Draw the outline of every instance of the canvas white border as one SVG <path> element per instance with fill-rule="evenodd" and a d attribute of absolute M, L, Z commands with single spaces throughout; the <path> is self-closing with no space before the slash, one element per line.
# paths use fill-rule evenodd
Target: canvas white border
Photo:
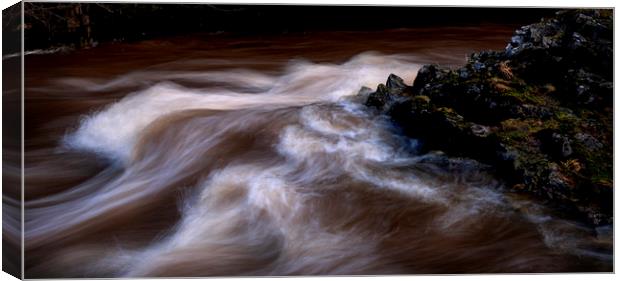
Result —
<path fill-rule="evenodd" d="M 152 3 L 156 2 L 175 3 L 216 3 L 229 4 L 233 3 L 260 4 L 294 4 L 299 5 L 303 4 L 316 5 L 374 5 L 397 6 L 483 6 L 506 7 L 586 7 L 590 8 L 603 7 L 615 9 L 616 5 L 615 1 L 593 0 L 586 1 L 574 0 L 548 0 L 543 2 L 539 0 L 502 0 L 502 2 L 486 0 L 410 0 L 406 1 L 400 0 L 385 0 L 381 1 L 373 0 L 304 0 L 260 0 L 256 1 L 248 0 L 221 0 L 199 1 L 165 0 L 134 0 L 130 1 L 122 0 L 94 1 L 90 0 L 76 1 L 33 1 L 35 2 L 135 2 Z M 394 280 L 398 281 L 413 280 L 419 281 L 434 280 L 484 281 L 497 280 L 506 280 L 510 281 L 523 280 L 534 281 L 543 280 L 570 281 L 585 280 L 589 281 L 600 280 L 616 280 L 616 274 L 578 274 L 493 274 L 485 275 L 481 274 L 471 275 L 419 275 L 397 276 L 339 277 L 286 277 L 286 280 L 323 281 L 330 280 L 346 281 L 357 280 Z M 271 281 L 282 280 L 283 277 L 253 277 L 233 278 L 227 277 L 225 278 L 204 278 L 208 280 L 236 281 L 253 280 L 260 280 Z M 159 278 L 155 279 L 147 278 L 126 279 L 127 280 L 162 280 L 179 281 L 203 278 Z M 614 113 L 614 148 L 619 136 L 618 127 L 618 115 Z M 615 68 L 618 64 L 618 57 L 615 55 L 618 49 L 614 41 L 614 82 L 618 80 L 618 73 Z M 0 0 L 0 7 L 4 9 L 18 2 L 13 0 Z M 3 271 L 0 275 L 0 281 L 16 279 Z M 614 20 L 614 40 L 620 38 L 616 20 Z M 614 178 L 618 179 L 620 169 L 614 164 Z M 619 99 L 614 98 L 614 107 L 618 110 Z M 617 200 L 620 192 L 614 192 L 614 202 L 620 202 Z M 614 268 L 618 269 L 618 259 L 614 258 Z M 618 94 L 618 87 L 614 87 L 614 97 Z M 614 162 L 618 155 L 618 151 L 614 151 Z M 75 279 L 48 279 L 52 280 L 77 280 Z M 616 213 L 618 207 L 616 203 L 614 213 Z M 83 280 L 102 280 L 100 279 L 79 279 Z M 0 74 L 3 69 L 0 63 Z M 2 141 L 0 136 L 0 147 Z M 0 35 L 0 45 L 2 40 Z M 0 114 L 0 123 L 2 118 Z"/>

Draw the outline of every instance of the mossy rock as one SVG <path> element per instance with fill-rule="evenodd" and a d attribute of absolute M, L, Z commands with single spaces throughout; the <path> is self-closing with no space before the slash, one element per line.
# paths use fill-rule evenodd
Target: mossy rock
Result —
<path fill-rule="evenodd" d="M 605 10 L 572 10 L 559 13 L 555 17 L 518 29 L 505 51 L 489 51 L 472 54 L 464 66 L 454 70 L 434 65 L 422 66 L 411 87 L 404 86 L 392 77 L 388 78 L 389 83 L 400 86 L 389 89 L 384 85 L 378 86 L 373 102 L 369 96 L 369 104 L 379 104 L 406 135 L 422 140 L 425 150 L 441 150 L 450 155 L 468 157 L 493 165 L 498 175 L 517 191 L 535 194 L 545 202 L 559 208 L 569 216 L 574 216 L 594 225 L 608 224 L 613 220 L 611 194 L 613 187 L 613 105 L 613 91 L 611 59 L 613 55 L 611 35 L 612 13 Z"/>

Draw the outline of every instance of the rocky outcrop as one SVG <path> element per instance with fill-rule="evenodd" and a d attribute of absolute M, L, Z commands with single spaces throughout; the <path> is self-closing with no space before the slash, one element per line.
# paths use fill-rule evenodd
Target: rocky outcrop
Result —
<path fill-rule="evenodd" d="M 471 55 L 465 65 L 457 70 L 433 65 L 424 66 L 419 72 L 412 86 L 406 86 L 400 78 L 392 74 L 385 85 L 381 84 L 368 98 L 366 104 L 390 116 L 406 135 L 420 140 L 423 150 L 441 150 L 453 156 L 469 157 L 493 165 L 498 173 L 515 191 L 533 194 L 562 211 L 567 216 L 578 217 L 594 225 L 612 224 L 613 162 L 613 82 L 612 10 L 569 10 L 559 12 L 553 17 L 517 30 L 504 51 L 488 51 Z"/>

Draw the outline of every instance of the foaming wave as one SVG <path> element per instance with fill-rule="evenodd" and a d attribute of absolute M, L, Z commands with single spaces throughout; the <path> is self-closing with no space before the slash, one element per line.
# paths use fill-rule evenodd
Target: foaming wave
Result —
<path fill-rule="evenodd" d="M 241 73 L 234 71 L 198 74 L 192 73 L 175 74 L 180 77 L 184 76 L 188 79 L 196 78 L 202 81 L 213 78 L 235 84 L 240 87 L 263 88 L 267 85 L 271 85 L 268 89 L 258 93 L 249 94 L 242 92 L 236 92 L 220 88 L 211 88 L 204 90 L 191 89 L 169 82 L 161 82 L 144 90 L 133 93 L 103 110 L 83 119 L 77 131 L 65 137 L 65 142 L 70 148 L 92 151 L 122 162 L 127 162 L 137 138 L 141 131 L 156 119 L 170 113 L 192 109 L 228 110 L 261 107 L 277 107 L 309 104 L 314 102 L 337 101 L 344 97 L 356 95 L 362 86 L 373 87 L 380 82 L 392 72 L 402 75 L 406 80 L 411 81 L 419 66 L 411 63 L 403 56 L 387 56 L 374 53 L 364 53 L 341 65 L 329 64 L 315 64 L 303 61 L 292 62 L 286 69 L 283 75 L 271 78 L 248 70 Z M 159 75 L 155 73 L 146 72 L 122 78 L 99 86 L 90 84 L 85 85 L 97 90 L 116 86 L 120 84 L 143 82 L 142 78 L 148 77 L 155 81 L 170 79 L 167 74 Z"/>

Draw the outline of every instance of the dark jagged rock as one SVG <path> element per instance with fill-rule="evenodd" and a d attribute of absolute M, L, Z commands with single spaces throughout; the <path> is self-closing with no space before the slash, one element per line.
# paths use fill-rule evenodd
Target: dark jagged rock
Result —
<path fill-rule="evenodd" d="M 387 110 L 391 106 L 397 101 L 410 94 L 411 88 L 404 83 L 403 79 L 393 74 L 390 74 L 385 84 L 379 84 L 375 92 L 369 94 L 366 104 L 368 106 L 377 108 L 383 111 Z"/>
<path fill-rule="evenodd" d="M 407 87 L 407 85 L 405 84 L 403 79 L 393 74 L 390 74 L 386 83 L 386 86 L 390 92 L 400 92 L 404 91 Z"/>
<path fill-rule="evenodd" d="M 426 65 L 420 69 L 411 87 L 407 86 L 396 75 L 390 75 L 385 85 L 381 84 L 365 103 L 390 116 L 406 135 L 419 139 L 422 151 L 441 150 L 449 155 L 469 157 L 493 165 L 498 173 L 515 191 L 531 193 L 561 210 L 568 216 L 579 218 L 594 225 L 605 225 L 613 222 L 612 203 L 613 182 L 612 178 L 613 148 L 612 18 L 613 10 L 568 10 L 558 12 L 555 17 L 518 29 L 504 51 L 488 51 L 472 54 L 463 67 L 453 70 L 435 65 Z"/>

